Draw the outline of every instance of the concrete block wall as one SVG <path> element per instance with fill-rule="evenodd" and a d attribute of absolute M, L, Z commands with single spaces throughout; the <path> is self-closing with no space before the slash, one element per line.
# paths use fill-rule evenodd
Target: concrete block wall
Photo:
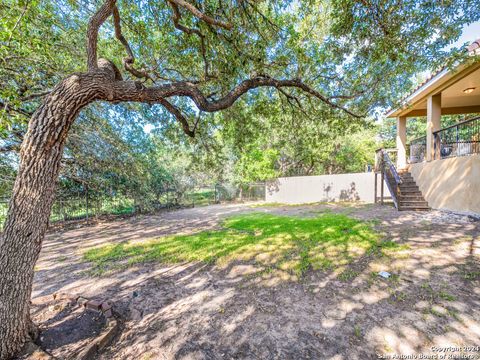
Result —
<path fill-rule="evenodd" d="M 345 201 L 360 201 L 370 203 L 374 203 L 374 173 L 358 173 L 327 175 L 313 176 L 283 177 L 267 183 L 266 190 L 266 202 L 274 202 L 292 204 L 297 204 L 318 202 Z M 388 190 L 385 185 L 385 195 L 389 196 Z"/>

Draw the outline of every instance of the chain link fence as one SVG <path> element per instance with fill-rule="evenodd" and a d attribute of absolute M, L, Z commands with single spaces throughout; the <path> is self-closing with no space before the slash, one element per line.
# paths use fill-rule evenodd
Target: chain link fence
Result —
<path fill-rule="evenodd" d="M 53 205 L 50 217 L 50 223 L 64 222 L 75 220 L 85 220 L 107 216 L 126 216 L 143 213 L 151 213 L 175 208 L 204 206 L 221 203 L 249 201 L 259 201 L 265 199 L 265 182 L 238 186 L 227 184 L 217 184 L 213 186 L 205 186 L 185 191 L 179 191 L 175 189 L 168 189 L 158 197 L 139 197 L 119 195 L 99 195 L 93 192 L 86 191 L 73 196 L 58 195 Z M 2 229 L 7 213 L 9 199 L 0 197 L 0 229 Z"/>

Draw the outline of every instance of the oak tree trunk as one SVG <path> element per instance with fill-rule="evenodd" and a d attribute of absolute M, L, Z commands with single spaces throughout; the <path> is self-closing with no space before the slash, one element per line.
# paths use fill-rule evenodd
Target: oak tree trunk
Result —
<path fill-rule="evenodd" d="M 0 238 L 0 360 L 12 358 L 21 348 L 27 339 L 31 328 L 30 313 L 30 301 L 35 264 L 38 258 L 45 233 L 47 229 L 62 155 L 67 133 L 82 107 L 98 98 L 99 88 L 96 84 L 99 78 L 88 74 L 77 74 L 69 77 L 61 82 L 45 100 L 32 117 L 20 153 L 20 166 L 9 205 L 8 215 L 5 224 L 3 233 Z"/>

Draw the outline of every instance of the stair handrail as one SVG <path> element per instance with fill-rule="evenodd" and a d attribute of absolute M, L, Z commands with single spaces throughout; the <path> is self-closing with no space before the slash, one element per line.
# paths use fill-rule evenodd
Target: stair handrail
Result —
<path fill-rule="evenodd" d="M 392 199 L 396 208 L 398 209 L 398 189 L 400 184 L 402 184 L 402 180 L 397 171 L 386 150 L 382 148 L 376 151 L 376 171 L 381 172 L 383 177 L 387 179 L 386 183 L 389 190 L 392 196 Z M 392 184 L 390 180 L 394 181 L 395 185 Z"/>
<path fill-rule="evenodd" d="M 391 160 L 387 152 L 385 151 L 384 150 L 383 155 L 385 163 L 389 166 L 390 170 L 392 173 L 394 177 L 397 184 L 398 185 L 402 183 L 402 180 L 398 173 L 396 168 L 392 161 Z"/>

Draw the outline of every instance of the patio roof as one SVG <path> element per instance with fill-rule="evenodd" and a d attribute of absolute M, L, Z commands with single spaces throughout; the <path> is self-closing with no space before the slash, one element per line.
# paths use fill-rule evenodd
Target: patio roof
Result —
<path fill-rule="evenodd" d="M 393 109 L 386 114 L 387 117 L 396 117 L 403 116 L 407 117 L 420 116 L 426 116 L 427 112 L 427 100 L 430 96 L 441 93 L 442 114 L 463 114 L 480 112 L 480 61 L 476 61 L 472 63 L 462 63 L 451 69 L 445 67 L 441 68 L 420 85 L 405 98 L 399 108 Z M 468 55 L 475 56 L 480 55 L 480 38 L 467 47 Z M 469 92 L 464 91 L 468 89 L 474 89 Z"/>

